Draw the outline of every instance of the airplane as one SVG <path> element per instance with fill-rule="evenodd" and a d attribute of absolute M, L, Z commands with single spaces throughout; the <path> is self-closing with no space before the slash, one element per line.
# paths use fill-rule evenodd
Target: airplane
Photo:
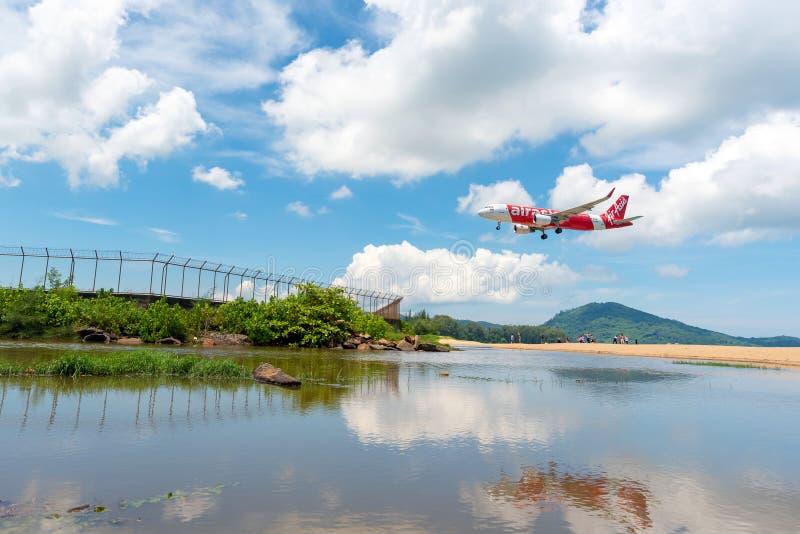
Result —
<path fill-rule="evenodd" d="M 489 204 L 477 212 L 480 217 L 497 221 L 496 231 L 501 229 L 501 222 L 512 222 L 515 234 L 531 234 L 539 230 L 542 234 L 540 239 L 547 239 L 548 235 L 545 230 L 554 229 L 556 234 L 561 234 L 564 229 L 584 231 L 603 230 L 613 229 L 631 226 L 633 221 L 643 216 L 624 218 L 629 196 L 621 195 L 603 215 L 597 215 L 584 213 L 599 204 L 611 198 L 615 189 L 612 189 L 606 196 L 570 209 L 562 210 L 557 210 L 509 204 Z"/>

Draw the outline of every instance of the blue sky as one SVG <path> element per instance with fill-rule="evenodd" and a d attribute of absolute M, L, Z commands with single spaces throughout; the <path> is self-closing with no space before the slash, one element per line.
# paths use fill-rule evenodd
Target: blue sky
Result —
<path fill-rule="evenodd" d="M 174 3 L 118 1 L 12 2 L 0 8 L 0 177 L 0 244 L 167 252 L 247 266 L 320 271 L 353 283 L 406 293 L 404 309 L 439 311 L 459 317 L 513 323 L 540 323 L 558 311 L 593 301 L 614 301 L 707 328 L 740 335 L 800 335 L 796 310 L 800 184 L 800 94 L 796 90 L 800 55 L 792 26 L 798 7 L 744 2 L 725 10 L 680 2 L 518 2 L 344 2 Z M 628 214 L 646 216 L 632 228 L 584 235 L 518 236 L 473 215 L 481 202 L 520 202 L 528 197 L 537 205 L 565 208 L 600 196 L 613 187 L 631 196 Z M 487 277 L 504 290 L 486 291 Z M 0 272 L 0 283 L 11 283 L 12 274 Z"/>

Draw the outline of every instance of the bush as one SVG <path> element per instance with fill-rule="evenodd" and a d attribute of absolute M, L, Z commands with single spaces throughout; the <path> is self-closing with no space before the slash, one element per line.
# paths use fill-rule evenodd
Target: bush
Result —
<path fill-rule="evenodd" d="M 143 341 L 149 342 L 153 342 L 166 337 L 173 337 L 180 340 L 185 340 L 186 334 L 184 319 L 185 311 L 177 304 L 170 306 L 165 297 L 148 306 L 142 315 L 139 330 L 139 334 Z"/>

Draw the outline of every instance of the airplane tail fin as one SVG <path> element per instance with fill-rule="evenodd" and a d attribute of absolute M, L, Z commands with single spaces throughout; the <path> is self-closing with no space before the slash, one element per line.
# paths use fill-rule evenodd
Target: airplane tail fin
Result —
<path fill-rule="evenodd" d="M 606 213 L 610 220 L 619 220 L 624 219 L 629 197 L 628 195 L 621 195 L 616 201 L 615 203 L 610 206 Z"/>

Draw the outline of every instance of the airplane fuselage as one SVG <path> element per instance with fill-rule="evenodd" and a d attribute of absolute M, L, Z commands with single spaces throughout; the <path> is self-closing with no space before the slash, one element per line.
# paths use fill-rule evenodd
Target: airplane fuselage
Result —
<path fill-rule="evenodd" d="M 551 209 L 509 204 L 490 204 L 479 211 L 478 216 L 499 222 L 509 222 L 515 224 L 515 231 L 521 228 L 527 227 L 532 230 L 546 230 L 559 228 L 582 231 L 605 230 L 631 226 L 632 222 L 616 222 L 607 213 L 601 214 L 595 214 L 583 213 L 574 215 L 556 224 L 550 220 L 550 215 L 558 212 Z"/>

